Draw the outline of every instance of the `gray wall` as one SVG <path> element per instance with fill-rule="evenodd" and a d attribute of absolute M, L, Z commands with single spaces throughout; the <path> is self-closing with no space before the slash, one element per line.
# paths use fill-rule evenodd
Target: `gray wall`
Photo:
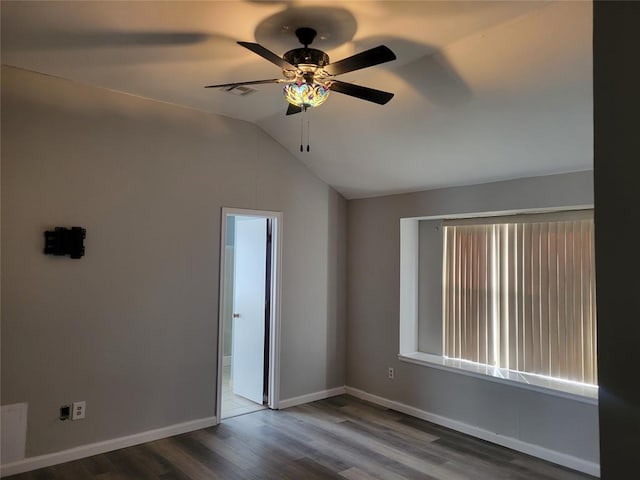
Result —
<path fill-rule="evenodd" d="M 630 226 L 640 224 L 640 211 L 638 207 L 638 180 L 640 176 L 640 136 L 638 132 L 638 113 L 640 109 L 640 64 L 627 61 L 637 55 L 637 47 L 640 43 L 640 2 L 594 2 L 594 144 L 596 252 L 598 326 L 598 355 L 600 426 L 601 475 L 603 480 L 628 478 L 637 474 L 637 461 L 640 432 L 640 389 L 637 384 L 638 372 L 637 352 L 640 335 L 640 303 L 638 295 L 640 288 L 640 254 L 637 234 L 629 234 Z"/>
<path fill-rule="evenodd" d="M 27 453 L 28 457 L 214 415 L 217 336 L 221 206 L 284 211 L 282 307 L 281 399 L 344 385 L 346 201 L 258 128 L 250 124 L 11 68 L 2 68 L 2 404 L 29 402 Z M 43 255 L 43 231 L 54 227 L 77 225 L 87 228 L 86 257 L 78 260 Z M 77 400 L 87 400 L 87 419 L 75 422 L 57 421 L 59 405 Z"/>
<path fill-rule="evenodd" d="M 348 267 L 347 384 L 358 389 L 494 432 L 593 462 L 598 462 L 598 417 L 597 406 L 526 390 L 458 374 L 402 362 L 397 359 L 399 337 L 399 219 L 403 217 L 489 212 L 533 208 L 544 208 L 593 204 L 593 177 L 591 172 L 577 173 L 525 179 L 350 201 L 348 207 Z M 395 380 L 388 380 L 386 374 L 388 365 L 395 367 Z"/>

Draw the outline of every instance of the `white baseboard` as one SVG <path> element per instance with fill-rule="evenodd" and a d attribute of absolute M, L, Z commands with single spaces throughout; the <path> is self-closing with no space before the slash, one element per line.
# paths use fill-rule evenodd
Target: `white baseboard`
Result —
<path fill-rule="evenodd" d="M 283 409 L 306 403 L 307 403 L 327 398 L 334 396 L 340 395 L 345 393 L 345 387 L 344 386 L 338 387 L 332 389 L 324 390 L 296 397 L 280 400 L 278 404 L 278 409 Z"/>
<path fill-rule="evenodd" d="M 85 445 L 49 454 L 26 458 L 21 460 L 5 464 L 0 466 L 0 477 L 8 476 L 79 459 L 152 441 L 184 433 L 209 427 L 217 424 L 216 417 L 207 417 L 131 435 Z"/>
<path fill-rule="evenodd" d="M 232 358 L 233 357 L 229 355 L 225 355 L 223 358 L 223 366 L 230 366 L 231 364 Z"/>
<path fill-rule="evenodd" d="M 577 457 L 555 451 L 511 437 L 504 436 L 481 428 L 422 410 L 396 401 L 391 400 L 351 387 L 346 386 L 345 393 L 381 406 L 407 414 L 490 442 L 546 460 L 554 463 L 598 477 L 600 476 L 600 465 Z"/>

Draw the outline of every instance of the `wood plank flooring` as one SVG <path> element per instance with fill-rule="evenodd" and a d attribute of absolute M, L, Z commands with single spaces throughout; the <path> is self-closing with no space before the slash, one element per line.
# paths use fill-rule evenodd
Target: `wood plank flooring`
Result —
<path fill-rule="evenodd" d="M 84 459 L 9 477 L 13 480 L 97 479 L 102 480 L 203 480 L 218 479 L 243 480 L 282 479 L 303 480 L 332 479 L 365 480 L 377 479 L 474 480 L 528 479 L 545 480 L 573 480 L 594 478 L 400 413 L 379 407 L 349 396 L 344 395 L 280 411 L 264 410 L 227 419 L 221 425 Z"/>

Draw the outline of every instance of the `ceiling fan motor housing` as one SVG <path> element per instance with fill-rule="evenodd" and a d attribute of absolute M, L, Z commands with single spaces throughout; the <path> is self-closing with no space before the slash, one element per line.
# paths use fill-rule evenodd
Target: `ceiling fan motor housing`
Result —
<path fill-rule="evenodd" d="M 328 55 L 322 51 L 310 48 L 297 48 L 287 52 L 283 55 L 283 59 L 289 63 L 296 66 L 301 65 L 314 65 L 318 67 L 323 67 L 330 63 Z"/>

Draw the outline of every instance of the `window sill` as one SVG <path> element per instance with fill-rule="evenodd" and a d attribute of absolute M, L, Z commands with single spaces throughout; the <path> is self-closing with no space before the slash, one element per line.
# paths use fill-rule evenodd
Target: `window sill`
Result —
<path fill-rule="evenodd" d="M 598 387 L 584 385 L 547 378 L 474 363 L 420 352 L 413 352 L 398 355 L 399 360 L 406 362 L 479 378 L 516 387 L 530 390 L 554 396 L 566 398 L 593 405 L 598 405 Z"/>

